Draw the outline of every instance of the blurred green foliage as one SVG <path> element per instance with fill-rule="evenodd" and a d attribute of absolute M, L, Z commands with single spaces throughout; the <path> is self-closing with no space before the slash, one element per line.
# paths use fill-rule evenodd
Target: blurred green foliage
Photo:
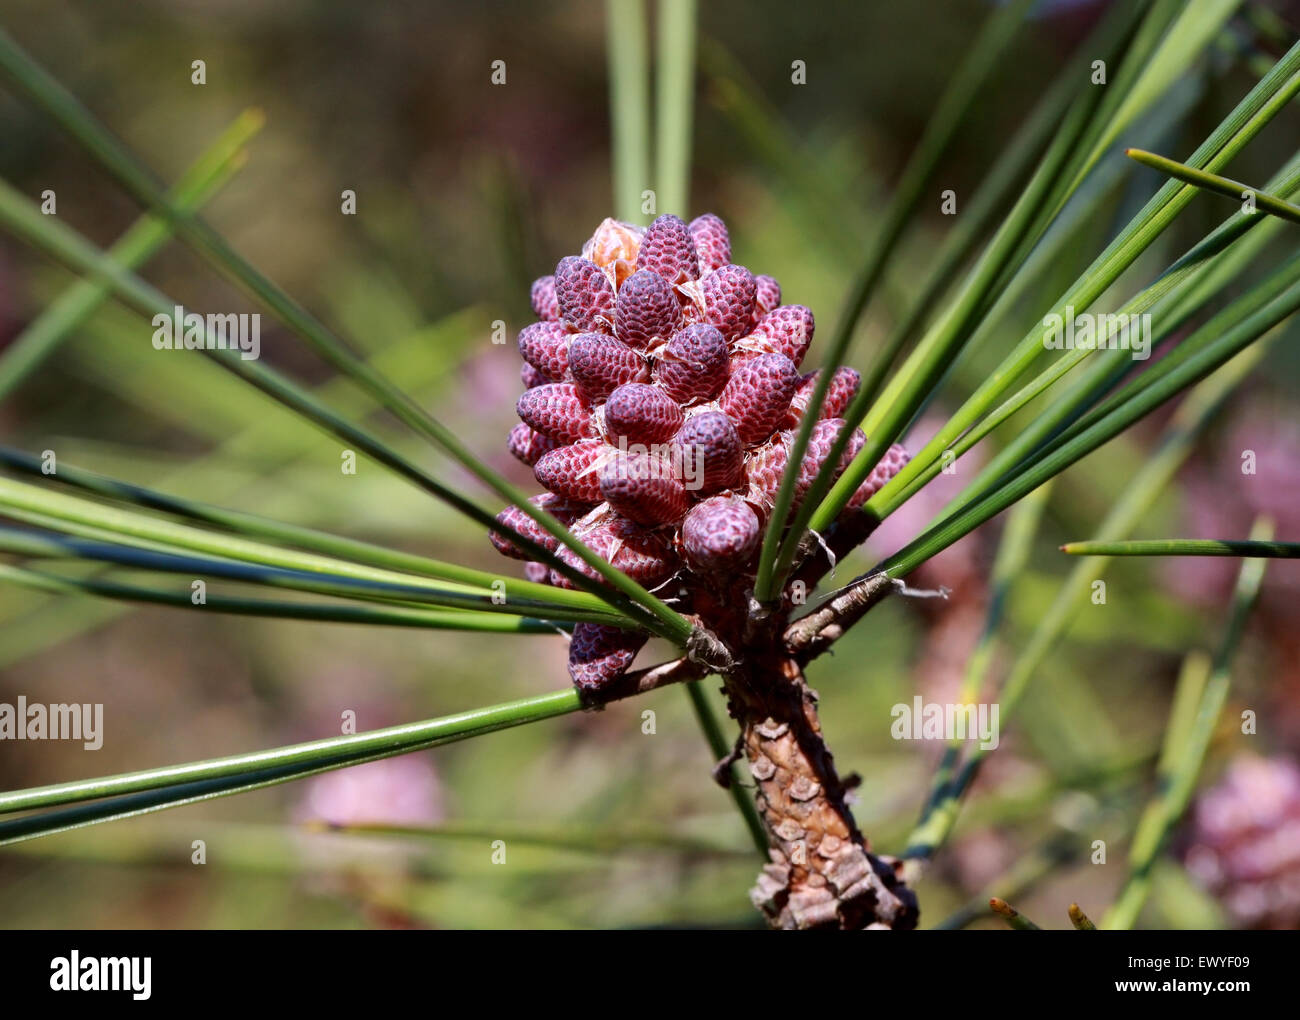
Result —
<path fill-rule="evenodd" d="M 489 342 L 492 321 L 529 322 L 528 284 L 585 239 L 611 206 L 603 11 L 600 3 L 518 4 L 9 0 L 4 26 L 170 182 L 241 109 L 260 106 L 268 118 L 247 166 L 206 209 L 211 221 L 266 274 L 345 334 L 496 467 L 532 484 L 502 449 L 519 385 L 515 350 Z M 449 926 L 757 925 L 745 893 L 756 865 L 741 821 L 709 776 L 710 758 L 683 697 L 666 692 L 428 752 L 445 796 L 430 814 L 452 831 L 394 836 L 313 832 L 296 823 L 302 783 L 0 851 L 5 927 L 442 925 Z M 94 754 L 53 745 L 0 744 L 6 790 L 337 734 L 341 713 L 355 710 L 359 729 L 435 716 L 563 686 L 563 639 L 418 633 L 217 617 L 50 598 L 0 586 L 0 700 L 103 701 L 108 739 Z M 870 228 L 986 5 L 972 0 L 925 4 L 837 4 L 813 17 L 773 0 L 702 3 L 692 211 L 716 210 L 731 226 L 736 260 L 775 276 L 829 328 Z M 4 441 L 130 481 L 495 570 L 502 564 L 483 536 L 447 510 L 364 463 L 355 478 L 340 475 L 338 444 L 205 362 L 156 356 L 140 318 L 110 304 L 0 407 Z M 1109 605 L 1079 614 L 974 793 L 953 845 L 919 889 L 926 924 L 936 924 L 1084 814 L 1086 837 L 1114 841 L 1110 867 L 1059 859 L 1014 899 L 1026 914 L 1062 927 L 1068 902 L 1106 904 L 1123 878 L 1122 853 L 1147 772 L 1113 768 L 1155 754 L 1183 651 L 1211 639 L 1220 610 L 1170 589 L 1159 561 L 1112 564 Z M 890 707 L 921 692 L 940 699 L 978 633 L 981 588 L 959 589 L 972 614 L 891 599 L 813 668 L 826 734 L 843 770 L 861 773 L 855 815 L 881 851 L 899 850 L 928 786 L 936 751 L 889 739 Z M 1054 551 L 1061 541 L 1085 538 L 1146 457 L 1160 422 L 1148 422 L 1058 480 L 1040 538 L 1008 601 L 1007 646 L 1017 648 L 1072 565 Z M 966 197 L 1097 12 L 1077 3 L 1032 22 L 964 127 L 939 177 Z M 55 189 L 59 216 L 106 245 L 139 213 L 56 132 L 0 93 L 0 174 L 32 196 Z M 865 365 L 948 228 L 935 200 L 909 234 L 848 360 Z M 1245 703 L 1280 704 L 1300 683 L 1280 638 L 1295 609 L 1265 595 L 1260 632 L 1244 646 L 1239 693 Z M 0 348 L 71 280 L 0 238 Z M 1253 82 L 1247 69 L 1207 61 L 1185 126 L 1147 145 L 1182 156 Z M 248 309 L 186 250 L 170 245 L 145 274 L 193 308 Z M 1056 294 L 1153 186 L 1130 169 L 1103 216 L 1061 251 L 1044 286 Z M 1150 920 L 1172 926 L 1224 922 L 1171 862 L 1155 879 Z M 1220 200 L 1204 195 L 1124 280 L 1139 286 L 1225 215 Z M 955 407 L 1040 310 L 1037 290 L 1011 310 L 1016 327 L 955 365 L 942 401 Z M 263 339 L 267 360 L 363 414 L 369 404 L 275 330 Z M 1293 416 L 1300 357 L 1280 343 L 1238 404 L 1266 402 Z M 1290 154 L 1297 112 L 1251 146 L 1231 176 L 1262 181 Z M 1135 538 L 1180 534 L 1184 496 L 1171 490 Z M 707 842 L 717 851 L 618 843 L 644 830 Z M 971 562 L 987 577 L 998 529 L 990 526 L 966 542 Z M 528 826 L 590 844 L 589 852 L 528 841 Z M 1281 715 L 1265 739 L 1280 747 L 1300 736 L 1300 720 Z M 493 838 L 507 839 L 510 866 L 491 864 Z M 790 85 L 791 60 L 808 61 L 808 85 Z M 340 215 L 341 190 L 357 191 L 357 216 Z M 424 451 L 374 415 L 400 450 Z M 508 84 L 489 84 L 494 59 L 507 60 Z M 465 473 L 442 462 L 438 475 L 469 489 Z M 207 865 L 189 863 L 194 839 L 207 841 Z M 207 85 L 189 83 L 194 59 L 206 61 Z M 1245 745 L 1243 736 L 1222 735 L 1218 756 Z M 869 564 L 841 565 L 841 581 Z"/>

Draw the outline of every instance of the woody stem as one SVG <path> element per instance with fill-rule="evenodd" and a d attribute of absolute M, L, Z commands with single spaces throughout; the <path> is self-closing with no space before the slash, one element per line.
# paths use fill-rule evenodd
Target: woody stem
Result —
<path fill-rule="evenodd" d="M 852 929 L 876 927 L 905 929 L 915 927 L 917 912 L 915 897 L 896 874 L 893 862 L 870 854 L 868 843 L 857 828 L 845 800 L 846 791 L 822 736 L 816 709 L 816 694 L 807 685 L 798 662 L 776 649 L 772 654 L 747 656 L 745 665 L 725 677 L 731 712 L 740 722 L 745 753 L 757 784 L 756 801 L 769 835 L 771 860 L 760 875 L 751 896 L 772 927 L 790 929 L 825 927 Z"/>

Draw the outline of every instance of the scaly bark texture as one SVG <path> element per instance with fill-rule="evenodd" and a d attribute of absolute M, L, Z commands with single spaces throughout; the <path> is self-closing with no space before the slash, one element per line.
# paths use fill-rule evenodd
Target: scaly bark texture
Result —
<path fill-rule="evenodd" d="M 743 581 L 699 584 L 691 593 L 698 620 L 709 622 L 714 642 L 726 648 L 725 663 L 715 655 L 708 668 L 722 676 L 730 713 L 741 725 L 740 743 L 754 781 L 756 803 L 768 831 L 770 861 L 760 874 L 750 896 L 772 927 L 786 929 L 914 929 L 918 914 L 915 896 L 902 880 L 895 860 L 873 855 L 846 802 L 848 785 L 840 778 L 820 730 L 816 694 L 806 683 L 802 665 L 826 649 L 841 632 L 893 589 L 885 575 L 867 575 L 832 594 L 816 609 L 791 624 L 789 599 L 766 611 L 757 606 Z M 808 567 L 807 576 L 815 582 L 818 568 Z"/>
<path fill-rule="evenodd" d="M 771 861 L 762 871 L 750 896 L 774 928 L 912 929 L 917 921 L 917 900 L 897 875 L 894 861 L 872 855 L 845 802 L 846 790 L 820 732 L 815 693 L 808 686 L 797 663 L 776 647 L 726 679 L 731 711 L 741 723 L 743 748 L 756 784 L 756 802 L 769 831 Z"/>

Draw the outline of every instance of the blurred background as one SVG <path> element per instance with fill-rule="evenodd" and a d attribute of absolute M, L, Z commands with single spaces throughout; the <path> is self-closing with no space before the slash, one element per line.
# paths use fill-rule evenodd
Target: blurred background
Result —
<path fill-rule="evenodd" d="M 496 467 L 535 485 L 503 448 L 520 385 L 518 352 L 490 341 L 493 320 L 526 326 L 529 282 L 575 251 L 612 207 L 604 4 L 169 0 L 6 0 L 2 25 L 169 183 L 246 107 L 266 112 L 248 162 L 204 213 L 255 265 L 354 343 Z M 747 895 L 757 863 L 682 692 L 669 689 L 609 707 L 277 788 L 34 841 L 0 851 L 0 925 L 8 927 L 417 927 L 757 926 Z M 104 748 L 0 741 L 0 787 L 14 789 L 334 736 L 348 710 L 362 729 L 428 718 L 566 686 L 561 637 L 483 637 L 224 617 L 51 597 L 0 586 L 0 700 L 103 702 Z M 945 83 L 990 8 L 983 0 L 817 4 L 816 15 L 774 0 L 702 3 L 691 211 L 719 213 L 731 227 L 734 260 L 780 279 L 786 301 L 809 305 L 828 332 L 871 233 Z M 1226 616 L 1234 561 L 1115 562 L 1107 607 L 1082 606 L 1065 641 L 1050 655 L 970 800 L 957 835 L 920 887 L 923 923 L 932 925 L 1013 880 L 1024 886 L 1015 906 L 1057 928 L 1073 900 L 1098 917 L 1124 877 L 1123 848 L 1145 797 L 1184 652 L 1214 645 Z M 110 303 L 0 402 L 3 442 L 141 484 L 500 571 L 502 561 L 473 526 L 364 459 L 355 477 L 340 474 L 338 444 L 203 360 L 156 354 L 146 321 Z M 1227 720 L 1254 709 L 1258 735 L 1224 727 L 1202 777 L 1203 793 L 1156 879 L 1146 925 L 1296 927 L 1300 922 L 1300 570 L 1276 561 L 1238 657 Z M 810 672 L 840 769 L 860 773 L 856 817 L 879 851 L 897 852 L 918 813 L 939 749 L 890 739 L 891 705 L 954 695 L 983 621 L 997 521 L 925 565 L 917 583 L 951 587 L 949 602 L 889 600 Z M 1244 538 L 1256 514 L 1272 514 L 1281 540 L 1300 537 L 1300 355 L 1285 341 L 1223 411 L 1136 537 Z M 957 136 L 937 184 L 965 200 L 1106 4 L 1042 4 Z M 1009 600 L 1006 647 L 1017 649 L 1072 564 L 1055 547 L 1087 536 L 1147 457 L 1167 409 L 1058 480 L 1038 543 Z M 140 210 L 53 126 L 0 90 L 0 174 L 33 199 L 53 189 L 59 217 L 106 247 Z M 1142 123 L 1123 141 L 1181 158 L 1218 122 L 1295 37 L 1296 7 L 1271 3 L 1281 36 L 1238 17 L 1178 93 L 1182 120 Z M 913 226 L 860 330 L 849 362 L 862 368 L 915 291 L 951 223 L 934 200 Z M 1161 182 L 1116 157 L 1102 210 L 1054 260 L 1041 285 L 1057 295 Z M 0 352 L 71 280 L 69 274 L 0 236 Z M 410 441 L 264 315 L 263 355 L 429 464 L 438 455 Z M 981 348 L 960 361 L 906 443 L 914 451 L 1044 310 L 1031 294 Z M 912 501 L 837 575 L 844 581 L 913 538 L 988 456 L 979 449 Z M 182 245 L 170 244 L 143 273 L 191 309 L 255 310 Z M 1119 285 L 1117 305 L 1232 211 L 1229 202 L 1201 195 Z M 1230 169 L 1240 180 L 1263 182 L 1292 154 L 1300 109 L 1283 114 Z M 318 831 L 316 823 L 391 822 L 418 830 L 404 837 Z M 442 462 L 438 476 L 477 492 L 462 470 Z M 1109 864 L 1088 862 L 1094 839 L 1109 842 Z M 356 215 L 340 214 L 342 190 L 356 192 Z M 1257 452 L 1257 475 L 1240 474 L 1245 449 Z M 807 62 L 807 85 L 790 82 L 795 59 Z M 205 61 L 206 85 L 191 84 L 192 61 Z M 508 864 L 491 862 L 496 839 L 507 841 Z M 206 842 L 206 865 L 190 863 L 195 839 Z M 506 61 L 506 84 L 489 81 L 495 60 Z"/>

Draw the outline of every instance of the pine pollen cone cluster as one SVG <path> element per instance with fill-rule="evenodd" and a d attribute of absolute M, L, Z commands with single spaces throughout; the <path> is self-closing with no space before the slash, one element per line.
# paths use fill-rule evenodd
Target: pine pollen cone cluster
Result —
<path fill-rule="evenodd" d="M 531 501 L 557 518 L 597 554 L 649 590 L 677 579 L 688 590 L 694 581 L 753 578 L 762 533 L 819 372 L 799 373 L 814 335 L 814 313 L 801 304 L 782 304 L 778 280 L 732 263 L 728 230 L 718 215 L 704 214 L 687 224 L 674 215 L 661 215 L 646 229 L 606 218 L 585 246 L 531 286 L 531 305 L 538 318 L 517 336 L 525 389 L 516 406 L 520 420 L 508 437 L 509 452 L 531 468 L 544 491 Z M 570 644 L 569 671 L 579 689 L 596 689 L 624 673 L 649 635 L 626 629 L 579 623 Z M 840 416 L 856 393 L 861 379 L 852 368 L 837 368 L 799 470 L 793 505 L 798 507 L 846 423 Z M 497 519 L 593 579 L 599 575 L 517 507 L 511 506 Z M 903 448 L 894 446 L 857 491 L 845 513 L 852 513 L 907 462 Z M 569 579 L 535 561 L 525 567 L 528 579 L 571 588 Z M 528 560 L 528 554 L 494 531 L 491 542 L 505 556 Z M 837 467 L 842 471 L 866 442 L 856 429 Z"/>

